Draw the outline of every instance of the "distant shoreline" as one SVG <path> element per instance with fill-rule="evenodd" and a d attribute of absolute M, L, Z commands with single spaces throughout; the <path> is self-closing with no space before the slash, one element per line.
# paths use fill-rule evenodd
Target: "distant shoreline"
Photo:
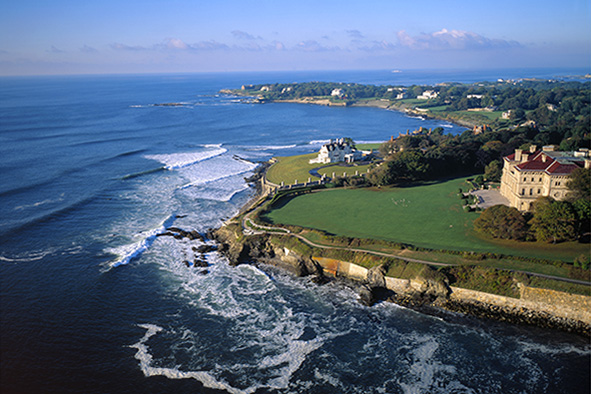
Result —
<path fill-rule="evenodd" d="M 351 102 L 335 102 L 324 98 L 306 97 L 290 99 L 266 99 L 261 96 L 253 96 L 249 94 L 244 94 L 240 89 L 223 89 L 218 93 L 251 98 L 248 103 L 258 104 L 277 103 L 307 104 L 334 107 L 362 107 L 377 108 L 397 111 L 409 116 L 417 116 L 428 119 L 434 119 L 448 122 L 461 127 L 473 128 L 479 124 L 455 119 L 451 120 L 446 117 L 441 117 L 435 116 L 431 113 L 420 112 L 412 109 L 412 107 L 404 105 L 398 105 L 390 100 L 358 100 Z"/>

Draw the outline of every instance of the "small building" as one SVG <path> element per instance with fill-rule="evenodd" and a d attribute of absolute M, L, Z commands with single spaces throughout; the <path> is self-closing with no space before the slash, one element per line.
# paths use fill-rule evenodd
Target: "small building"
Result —
<path fill-rule="evenodd" d="M 339 97 L 343 96 L 343 92 L 342 89 L 333 89 L 331 93 L 331 96 Z"/>
<path fill-rule="evenodd" d="M 424 91 L 421 95 L 417 96 L 417 100 L 418 99 L 426 100 L 431 99 L 438 97 L 438 92 L 431 90 L 426 90 L 428 91 Z"/>
<path fill-rule="evenodd" d="M 311 164 L 318 163 L 326 164 L 330 163 L 345 162 L 350 163 L 361 159 L 362 155 L 362 152 L 350 146 L 348 142 L 341 138 L 342 139 L 332 140 L 328 143 L 323 145 L 319 152 L 318 157 L 309 161 Z"/>
<path fill-rule="evenodd" d="M 556 200 L 563 200 L 568 192 L 567 184 L 571 172 L 578 168 L 591 168 L 591 161 L 588 149 L 581 149 L 576 152 L 563 152 L 554 150 L 554 146 L 544 146 L 542 150 L 538 150 L 536 146 L 531 146 L 528 152 L 517 148 L 514 154 L 504 157 L 504 161 L 500 190 L 501 195 L 508 199 L 511 206 L 521 211 L 531 210 L 533 202 L 540 197 L 550 197 Z"/>

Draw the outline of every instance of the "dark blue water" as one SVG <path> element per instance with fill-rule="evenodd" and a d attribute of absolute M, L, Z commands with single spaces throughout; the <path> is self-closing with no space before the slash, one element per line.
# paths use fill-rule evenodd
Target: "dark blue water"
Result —
<path fill-rule="evenodd" d="M 382 141 L 409 129 L 443 126 L 452 134 L 464 130 L 451 124 L 406 117 L 400 113 L 370 108 L 334 108 L 288 104 L 250 105 L 216 92 L 248 83 L 287 82 L 315 80 L 394 84 L 433 83 L 444 81 L 474 82 L 488 79 L 577 74 L 572 70 L 516 70 L 476 72 L 383 72 L 204 74 L 188 75 L 0 78 L 0 303 L 1 393 L 253 392 L 372 393 L 557 393 L 588 392 L 590 348 L 583 339 L 555 332 L 508 326 L 454 316 L 441 320 L 389 304 L 370 308 L 357 304 L 355 292 L 338 283 L 320 287 L 269 268 L 231 267 L 216 253 L 209 253 L 209 275 L 182 264 L 202 242 L 155 236 L 169 225 L 202 232 L 234 214 L 253 194 L 244 181 L 259 161 L 275 156 L 312 152 L 328 139 L 347 135 L 358 141 Z M 184 102 L 183 107 L 157 107 L 151 103 Z"/>

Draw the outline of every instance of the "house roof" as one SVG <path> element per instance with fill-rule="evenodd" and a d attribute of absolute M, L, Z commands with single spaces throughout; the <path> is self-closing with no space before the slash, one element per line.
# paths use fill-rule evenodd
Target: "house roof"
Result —
<path fill-rule="evenodd" d="M 529 160 L 516 165 L 515 168 L 520 171 L 543 171 L 549 174 L 557 175 L 560 174 L 570 174 L 574 169 L 584 167 L 584 159 L 573 155 L 569 155 L 568 152 L 551 152 L 537 151 L 529 155 Z M 515 160 L 515 154 L 510 155 L 505 157 L 506 160 L 513 161 Z"/>

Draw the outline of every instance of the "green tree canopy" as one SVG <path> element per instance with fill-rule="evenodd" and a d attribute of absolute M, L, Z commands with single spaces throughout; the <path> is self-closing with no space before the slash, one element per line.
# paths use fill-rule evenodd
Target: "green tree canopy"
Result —
<path fill-rule="evenodd" d="M 567 196 L 570 201 L 575 201 L 579 199 L 591 200 L 591 169 L 577 168 L 570 175 L 567 185 L 569 192 Z"/>
<path fill-rule="evenodd" d="M 495 205 L 484 210 L 474 223 L 474 227 L 476 231 L 482 234 L 490 236 L 494 238 L 520 240 L 525 239 L 528 230 L 527 223 L 523 215 L 517 209 L 503 205 Z"/>
<path fill-rule="evenodd" d="M 544 242 L 558 242 L 575 240 L 577 236 L 577 216 L 573 207 L 568 201 L 556 201 L 547 197 L 541 197 L 534 204 L 534 216 L 530 222 L 531 226 L 531 230 L 535 236 L 536 240 Z"/>
<path fill-rule="evenodd" d="M 500 161 L 498 160 L 492 160 L 485 168 L 484 176 L 487 181 L 498 182 L 501 180 L 502 172 L 502 165 Z"/>

